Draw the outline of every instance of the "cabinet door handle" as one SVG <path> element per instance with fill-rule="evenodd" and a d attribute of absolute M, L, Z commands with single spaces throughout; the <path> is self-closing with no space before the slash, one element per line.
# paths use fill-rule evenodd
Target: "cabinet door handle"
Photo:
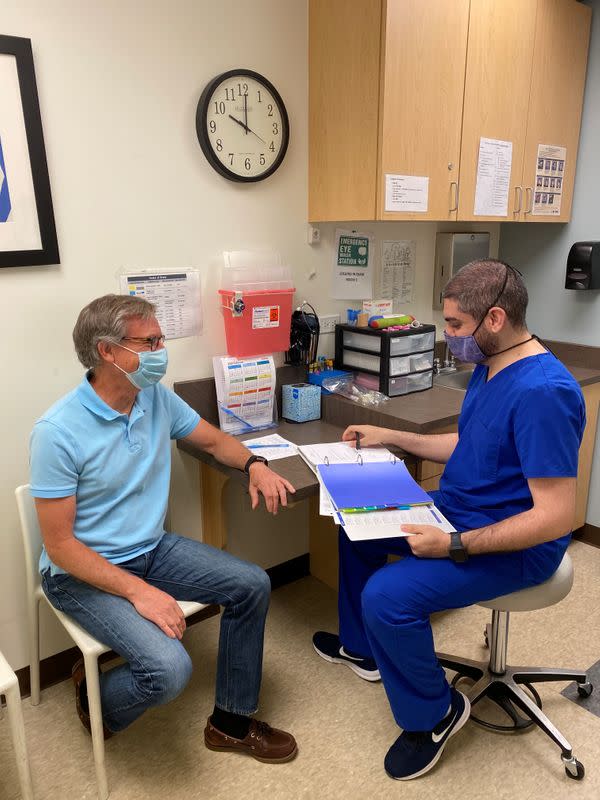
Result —
<path fill-rule="evenodd" d="M 451 181 L 450 186 L 451 188 L 454 187 L 454 206 L 449 209 L 449 212 L 453 212 L 458 210 L 459 198 L 459 186 L 457 181 Z"/>
<path fill-rule="evenodd" d="M 522 204 L 523 190 L 521 186 L 515 186 L 515 207 L 512 214 L 516 215 L 521 212 Z M 516 206 L 517 202 L 517 192 L 518 194 L 518 207 Z"/>
<path fill-rule="evenodd" d="M 525 209 L 524 214 L 528 214 L 532 213 L 533 207 L 533 200 L 534 198 L 533 191 L 532 187 L 526 187 L 525 189 L 526 195 L 526 199 L 527 197 L 528 192 L 530 196 L 530 201 Z"/>

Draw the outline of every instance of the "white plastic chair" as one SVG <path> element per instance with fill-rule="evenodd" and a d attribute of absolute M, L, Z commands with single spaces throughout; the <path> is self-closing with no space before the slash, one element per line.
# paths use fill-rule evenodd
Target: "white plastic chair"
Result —
<path fill-rule="evenodd" d="M 82 653 L 84 659 L 93 749 L 99 800 L 106 800 L 109 794 L 105 765 L 105 753 L 101 704 L 98 660 L 101 655 L 110 651 L 108 647 L 89 634 L 67 615 L 53 607 L 42 590 L 38 565 L 42 547 L 42 539 L 34 502 L 29 490 L 29 485 L 21 485 L 15 491 L 21 526 L 24 547 L 29 610 L 31 703 L 36 706 L 40 701 L 39 636 L 39 602 L 43 599 L 62 624 Z M 187 601 L 177 601 L 186 618 L 206 607 L 205 604 Z"/>
<path fill-rule="evenodd" d="M 21 697 L 17 677 L 0 651 L 0 694 L 5 696 L 13 745 L 15 753 L 22 798 L 26 800 L 33 800 L 33 791 L 28 757 L 27 752 L 21 704 Z"/>

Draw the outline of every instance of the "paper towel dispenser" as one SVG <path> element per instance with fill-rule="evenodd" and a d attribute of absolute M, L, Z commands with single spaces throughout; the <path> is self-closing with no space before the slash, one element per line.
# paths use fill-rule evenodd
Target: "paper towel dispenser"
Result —
<path fill-rule="evenodd" d="M 595 290 L 600 289 L 600 241 L 578 242 L 573 244 L 568 255 L 565 284 L 565 289 L 582 290 Z"/>
<path fill-rule="evenodd" d="M 490 252 L 490 236 L 489 232 L 475 233 L 471 232 L 459 233 L 444 233 L 436 234 L 436 242 L 433 297 L 432 309 L 442 309 L 442 295 L 444 287 L 448 282 L 461 268 L 471 261 L 489 258 Z"/>

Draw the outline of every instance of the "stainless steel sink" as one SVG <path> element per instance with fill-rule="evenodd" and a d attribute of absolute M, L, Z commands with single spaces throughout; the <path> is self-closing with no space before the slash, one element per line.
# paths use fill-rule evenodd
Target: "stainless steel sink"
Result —
<path fill-rule="evenodd" d="M 470 380 L 473 369 L 462 369 L 453 372 L 441 373 L 433 376 L 433 384 L 462 391 L 466 391 L 467 386 Z"/>

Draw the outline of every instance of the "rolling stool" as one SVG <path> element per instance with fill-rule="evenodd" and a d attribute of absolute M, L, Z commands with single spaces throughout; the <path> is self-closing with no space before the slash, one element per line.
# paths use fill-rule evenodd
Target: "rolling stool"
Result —
<path fill-rule="evenodd" d="M 574 757 L 571 746 L 541 710 L 542 704 L 539 695 L 531 684 L 539 682 L 562 681 L 576 681 L 580 697 L 589 697 L 593 688 L 584 671 L 537 667 L 514 667 L 507 665 L 509 612 L 529 611 L 548 607 L 562 600 L 570 591 L 573 581 L 573 569 L 570 557 L 566 552 L 560 564 L 553 576 L 541 584 L 477 604 L 492 609 L 492 622 L 486 626 L 485 636 L 486 644 L 490 649 L 489 662 L 474 661 L 437 652 L 439 664 L 456 672 L 451 685 L 465 678 L 471 679 L 474 683 L 466 692 L 472 706 L 486 696 L 504 710 L 513 721 L 513 725 L 496 725 L 471 715 L 471 719 L 488 728 L 501 731 L 522 730 L 536 724 L 561 748 L 561 755 L 567 776 L 580 781 L 585 773 L 583 765 Z M 516 706 L 527 715 L 528 719 L 522 717 L 514 710 Z M 526 686 L 534 697 L 535 703 L 520 685 Z"/>

